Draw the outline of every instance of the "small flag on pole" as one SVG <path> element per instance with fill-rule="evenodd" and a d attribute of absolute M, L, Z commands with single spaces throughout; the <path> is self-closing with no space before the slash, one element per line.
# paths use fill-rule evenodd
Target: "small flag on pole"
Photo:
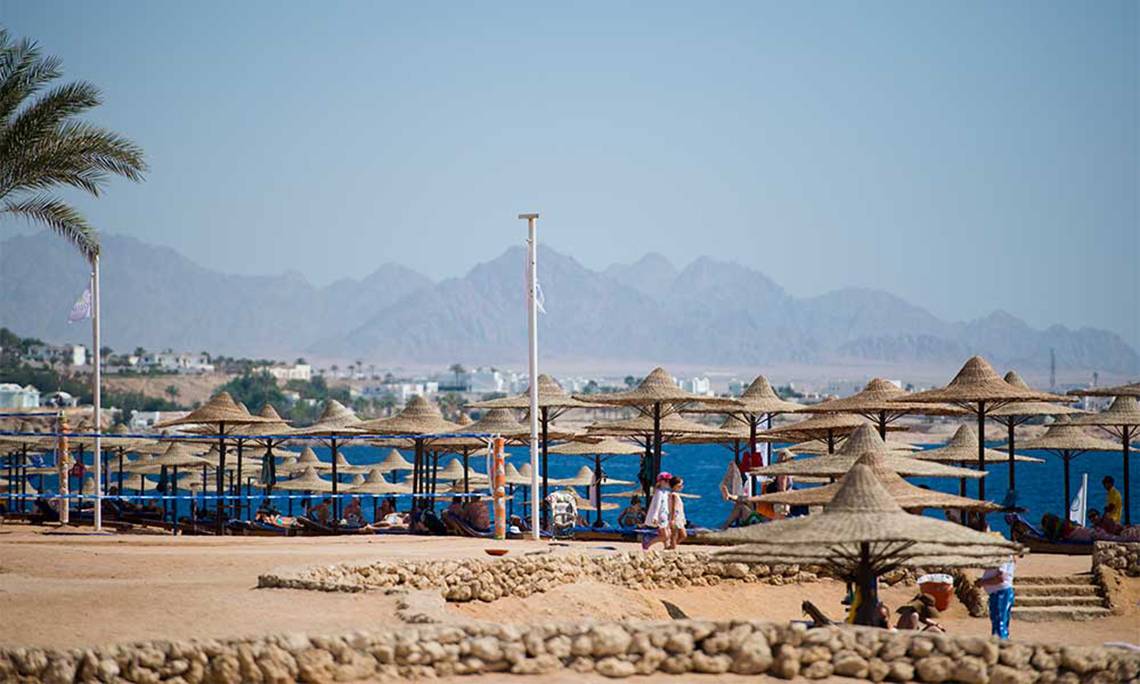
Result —
<path fill-rule="evenodd" d="M 92 304 L 92 294 L 90 282 L 87 287 L 75 302 L 68 316 L 68 323 L 73 323 L 82 320 L 91 318 L 93 309 Z"/>
<path fill-rule="evenodd" d="M 1081 486 L 1077 494 L 1070 503 L 1069 513 L 1068 517 L 1070 521 L 1082 526 L 1086 524 L 1088 490 L 1088 474 L 1083 472 Z"/>

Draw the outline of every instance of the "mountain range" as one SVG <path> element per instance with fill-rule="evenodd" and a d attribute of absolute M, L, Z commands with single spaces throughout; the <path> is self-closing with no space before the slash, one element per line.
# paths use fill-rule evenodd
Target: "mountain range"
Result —
<path fill-rule="evenodd" d="M 740 367 L 781 364 L 869 364 L 954 368 L 972 354 L 981 353 L 997 366 L 1042 371 L 1055 351 L 1058 368 L 1133 375 L 1140 371 L 1140 355 L 1115 333 L 1093 328 L 1070 329 L 1056 324 L 1042 331 L 1001 310 L 968 322 L 948 322 L 888 292 L 851 287 L 808 298 L 794 297 L 762 273 L 743 264 L 701 257 L 680 269 L 658 254 L 595 272 L 556 250 L 541 248 L 538 268 L 547 312 L 540 316 L 539 336 L 544 360 L 622 364 L 634 368 L 654 363 Z M 517 246 L 459 277 L 435 281 L 399 264 L 385 263 L 364 279 L 346 279 L 318 288 L 294 271 L 272 276 L 221 273 L 196 264 L 174 250 L 119 236 L 105 236 L 102 265 L 104 343 L 121 351 L 140 346 L 268 358 L 360 359 L 379 365 L 469 363 L 521 364 L 526 358 L 523 249 Z M 49 234 L 14 236 L 0 243 L 0 324 L 20 334 L 52 341 L 84 340 L 87 332 L 66 324 L 67 312 L 86 281 L 84 265 L 71 246 Z"/>

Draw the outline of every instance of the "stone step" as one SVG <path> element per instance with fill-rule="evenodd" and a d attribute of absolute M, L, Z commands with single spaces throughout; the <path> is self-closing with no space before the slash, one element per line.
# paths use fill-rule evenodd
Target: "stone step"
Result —
<path fill-rule="evenodd" d="M 1100 596 L 1100 588 L 1095 585 L 1068 585 L 1054 584 L 1052 585 L 1015 585 L 1015 593 L 1018 597 L 1025 596 Z"/>
<path fill-rule="evenodd" d="M 1015 586 L 1030 585 L 1081 585 L 1096 584 L 1091 574 L 1079 574 L 1081 575 L 1059 576 L 1015 576 L 1014 582 Z"/>
<path fill-rule="evenodd" d="M 1015 599 L 1015 606 L 1028 607 L 1057 607 L 1062 606 L 1085 607 L 1104 607 L 1104 600 L 1099 596 L 1033 596 L 1017 595 Z"/>
<path fill-rule="evenodd" d="M 1017 621 L 1027 622 L 1066 621 L 1082 621 L 1105 617 L 1111 614 L 1108 609 L 1100 607 L 1053 606 L 1049 607 L 1019 607 L 1016 602 L 1012 612 L 1012 618 Z"/>

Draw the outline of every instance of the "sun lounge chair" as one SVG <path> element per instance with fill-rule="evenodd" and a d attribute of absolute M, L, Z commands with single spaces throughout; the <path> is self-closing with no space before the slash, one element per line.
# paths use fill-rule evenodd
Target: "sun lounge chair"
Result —
<path fill-rule="evenodd" d="M 1024 545 L 1032 552 L 1073 555 L 1091 555 L 1093 547 L 1092 541 L 1050 540 L 1045 534 L 1018 514 L 1011 513 L 1004 516 L 1010 527 L 1011 540 Z"/>

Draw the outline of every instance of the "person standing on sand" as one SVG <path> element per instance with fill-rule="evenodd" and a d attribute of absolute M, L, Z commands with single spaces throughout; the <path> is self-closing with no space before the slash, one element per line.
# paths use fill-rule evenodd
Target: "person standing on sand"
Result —
<path fill-rule="evenodd" d="M 684 541 L 687 536 L 686 527 L 686 519 L 683 500 L 681 494 L 684 484 L 683 479 L 674 475 L 670 480 L 670 490 L 668 502 L 669 514 L 669 530 L 670 538 L 666 548 L 676 549 L 678 545 Z"/>
<path fill-rule="evenodd" d="M 1013 604 L 1015 599 L 1013 586 L 1015 566 L 1012 556 L 1009 560 L 995 568 L 986 569 L 979 579 L 975 581 L 975 585 L 984 589 L 989 595 L 988 605 L 991 624 L 991 634 L 1005 640 L 1009 639 L 1009 626 Z"/>
<path fill-rule="evenodd" d="M 1121 519 L 1123 507 L 1123 501 L 1121 493 L 1115 487 L 1115 481 L 1113 477 L 1109 476 L 1105 476 L 1102 483 L 1106 491 L 1104 511 L 1104 517 L 1114 522 L 1119 524 Z"/>
<path fill-rule="evenodd" d="M 669 482 L 672 476 L 670 473 L 663 471 L 657 476 L 651 501 L 646 511 L 644 526 L 656 530 L 656 535 L 652 537 L 646 536 L 643 540 L 642 545 L 644 550 L 648 550 L 656 543 L 662 543 L 668 548 L 670 543 L 669 516 L 669 496 L 671 492 Z"/>

